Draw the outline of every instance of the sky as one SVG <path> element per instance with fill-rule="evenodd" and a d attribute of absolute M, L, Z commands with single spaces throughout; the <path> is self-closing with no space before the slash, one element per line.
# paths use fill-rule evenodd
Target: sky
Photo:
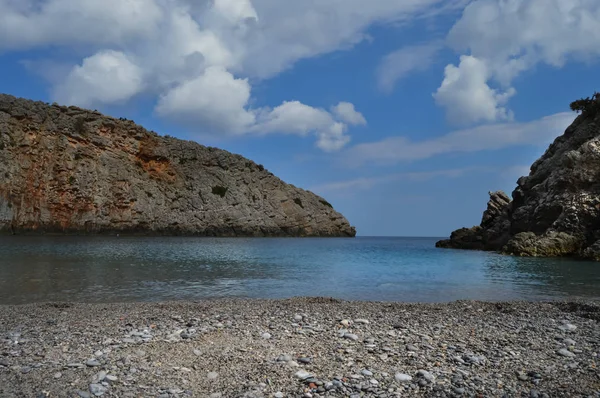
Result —
<path fill-rule="evenodd" d="M 356 227 L 359 236 L 446 236 L 456 228 L 479 224 L 491 190 L 513 191 L 520 176 L 529 174 L 529 167 L 576 117 L 568 103 L 600 89 L 600 0 L 183 0 L 0 0 L 0 92 L 32 99 L 96 109 L 115 117 L 125 117 L 159 133 L 218 147 L 251 158 L 287 182 L 322 195 Z"/>

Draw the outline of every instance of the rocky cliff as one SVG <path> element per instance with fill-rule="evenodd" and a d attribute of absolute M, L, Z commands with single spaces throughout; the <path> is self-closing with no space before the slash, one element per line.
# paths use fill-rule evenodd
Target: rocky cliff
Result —
<path fill-rule="evenodd" d="M 125 119 L 114 119 L 94 111 L 35 102 L 0 94 L 0 233 L 117 233 L 176 234 L 210 236 L 355 236 L 355 228 L 324 199 L 312 193 L 285 183 L 261 166 L 243 157 L 188 141 L 159 136 Z"/>
<path fill-rule="evenodd" d="M 593 109 L 600 109 L 600 96 L 596 96 L 594 108 L 583 112 L 531 167 L 529 176 L 519 178 L 511 199 L 502 192 L 490 193 L 490 201 L 479 226 L 455 230 L 449 239 L 438 242 L 436 247 L 449 248 L 491 250 L 523 256 L 573 256 L 600 260 L 600 112 Z"/>

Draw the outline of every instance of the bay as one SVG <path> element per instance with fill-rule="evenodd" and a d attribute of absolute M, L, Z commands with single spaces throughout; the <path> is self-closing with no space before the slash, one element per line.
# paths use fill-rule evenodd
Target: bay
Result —
<path fill-rule="evenodd" d="M 296 296 L 324 296 L 352 300 L 426 302 L 445 302 L 463 299 L 490 300 L 529 300 L 600 299 L 600 263 L 567 259 L 545 259 L 510 257 L 494 253 L 436 249 L 434 245 L 437 238 L 358 237 L 353 239 L 271 238 L 117 237 L 28 236 L 2 236 L 0 240 L 0 304 L 53 301 L 107 302 L 194 300 L 228 297 L 253 298 L 286 298 Z"/>

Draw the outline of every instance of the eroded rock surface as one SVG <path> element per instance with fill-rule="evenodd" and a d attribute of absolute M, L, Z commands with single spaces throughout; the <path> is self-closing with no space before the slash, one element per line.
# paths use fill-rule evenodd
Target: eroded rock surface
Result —
<path fill-rule="evenodd" d="M 573 256 L 600 260 L 600 112 L 580 115 L 531 167 L 529 176 L 519 178 L 511 200 L 502 193 L 492 193 L 480 226 L 453 232 L 451 238 L 437 243 L 437 247 L 502 251 L 506 253 L 527 256 Z"/>
<path fill-rule="evenodd" d="M 0 94 L 0 232 L 9 233 L 138 233 L 222 236 L 355 236 L 355 228 L 324 199 L 312 193 L 285 183 L 259 165 L 241 156 L 188 141 L 159 136 L 127 120 L 108 117 L 94 111 L 35 102 Z"/>

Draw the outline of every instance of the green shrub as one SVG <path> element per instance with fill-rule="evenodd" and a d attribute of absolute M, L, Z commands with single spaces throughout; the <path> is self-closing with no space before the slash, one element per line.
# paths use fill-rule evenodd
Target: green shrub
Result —
<path fill-rule="evenodd" d="M 212 188 L 212 193 L 219 196 L 224 197 L 228 190 L 228 188 L 227 187 L 219 186 L 215 186 L 213 187 Z"/>
<path fill-rule="evenodd" d="M 333 207 L 330 203 L 325 200 L 319 200 L 322 204 L 331 208 L 333 208 Z"/>
<path fill-rule="evenodd" d="M 590 97 L 584 98 L 574 101 L 570 105 L 571 110 L 579 113 L 580 112 L 584 115 L 591 116 L 593 117 L 599 113 L 600 109 L 600 93 L 596 92 Z"/>
<path fill-rule="evenodd" d="M 74 128 L 76 133 L 81 134 L 85 134 L 85 125 L 86 121 L 85 118 L 81 117 L 79 118 L 77 118 L 74 124 Z"/>

